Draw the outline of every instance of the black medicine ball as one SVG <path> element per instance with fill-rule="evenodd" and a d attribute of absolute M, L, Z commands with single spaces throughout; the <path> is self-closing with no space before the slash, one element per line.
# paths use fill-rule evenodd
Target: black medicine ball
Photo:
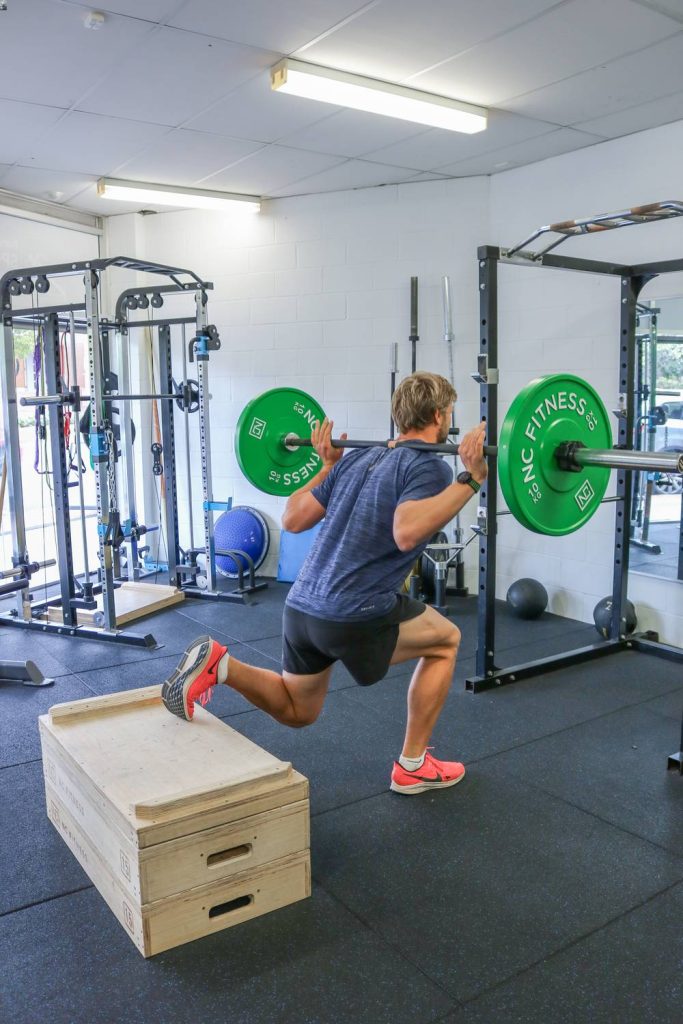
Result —
<path fill-rule="evenodd" d="M 523 619 L 534 619 L 539 617 L 547 607 L 548 599 L 547 591 L 541 583 L 531 578 L 523 578 L 514 582 L 507 591 L 506 600 L 509 607 L 516 616 Z"/>
<path fill-rule="evenodd" d="M 613 604 L 612 596 L 607 596 L 602 599 L 596 604 L 593 614 L 595 626 L 599 634 L 606 639 L 609 635 Z M 624 616 L 626 621 L 625 626 L 625 631 L 628 635 L 633 632 L 637 624 L 637 617 L 635 607 L 631 601 L 627 599 Z"/>

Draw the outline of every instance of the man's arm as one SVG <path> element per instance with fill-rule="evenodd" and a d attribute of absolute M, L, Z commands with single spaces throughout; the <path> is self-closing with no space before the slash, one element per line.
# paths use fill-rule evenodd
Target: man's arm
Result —
<path fill-rule="evenodd" d="M 400 504 L 395 511 L 393 523 L 393 533 L 395 542 L 400 551 L 408 552 L 429 539 L 452 520 L 474 494 L 473 490 L 469 485 L 455 482 L 433 497 L 417 500 L 409 500 Z"/>
<path fill-rule="evenodd" d="M 402 551 L 409 551 L 428 540 L 439 530 L 453 519 L 475 492 L 469 485 L 454 482 L 432 497 L 416 500 L 408 500 L 398 505 L 394 514 L 393 533 L 396 546 Z M 470 471 L 476 482 L 483 483 L 487 476 L 487 467 L 483 454 L 483 448 L 485 433 L 485 424 L 483 423 L 465 436 L 459 446 L 459 456 L 466 469 Z"/>
<path fill-rule="evenodd" d="M 324 518 L 327 509 L 309 492 L 325 480 L 332 468 L 324 466 L 315 477 L 289 497 L 282 518 L 282 527 L 289 532 L 298 533 L 311 528 Z"/>
<path fill-rule="evenodd" d="M 333 422 L 326 419 L 312 430 L 311 440 L 323 463 L 321 470 L 309 481 L 289 497 L 282 519 L 282 527 L 289 532 L 296 533 L 309 529 L 324 518 L 327 509 L 309 492 L 323 483 L 343 454 L 343 449 L 333 448 L 331 442 Z M 346 439 L 347 434 L 341 434 L 342 439 Z"/>

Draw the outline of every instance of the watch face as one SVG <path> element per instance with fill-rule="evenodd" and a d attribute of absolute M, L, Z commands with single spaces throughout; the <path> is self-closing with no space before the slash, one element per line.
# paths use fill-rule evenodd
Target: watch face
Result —
<path fill-rule="evenodd" d="M 470 482 L 472 478 L 470 471 L 464 471 L 459 473 L 457 477 L 457 481 L 464 484 Z"/>

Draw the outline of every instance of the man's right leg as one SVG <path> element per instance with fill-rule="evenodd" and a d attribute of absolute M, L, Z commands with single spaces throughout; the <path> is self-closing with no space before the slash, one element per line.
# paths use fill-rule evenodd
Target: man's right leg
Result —
<path fill-rule="evenodd" d="M 162 685 L 162 698 L 168 710 L 189 721 L 193 717 L 195 700 L 205 704 L 210 698 L 211 691 L 216 684 L 226 684 L 237 691 L 255 706 L 265 711 L 279 722 L 292 727 L 302 727 L 316 720 L 324 703 L 331 673 L 331 666 L 318 673 L 310 675 L 297 675 L 286 672 L 282 674 L 241 662 L 228 654 L 227 648 L 207 636 L 198 638 L 187 649 L 177 669 Z"/>
<path fill-rule="evenodd" d="M 421 615 L 401 623 L 397 643 L 391 661 L 391 665 L 419 658 L 408 692 L 408 714 L 406 732 L 402 756 L 413 758 L 421 756 L 427 746 L 451 685 L 460 639 L 460 632 L 456 626 L 432 608 L 428 607 Z"/>
<path fill-rule="evenodd" d="M 407 696 L 407 725 L 402 753 L 392 772 L 391 788 L 396 791 L 411 794 L 455 784 L 465 775 L 465 769 L 461 763 L 436 761 L 427 751 L 432 732 L 451 686 L 460 639 L 460 630 L 430 606 L 421 615 L 401 623 L 397 643 L 391 660 L 392 664 L 419 659 L 412 677 Z"/>

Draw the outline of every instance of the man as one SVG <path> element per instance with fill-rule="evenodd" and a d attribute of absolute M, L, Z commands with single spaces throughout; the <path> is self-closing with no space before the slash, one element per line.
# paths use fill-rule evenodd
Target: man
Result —
<path fill-rule="evenodd" d="M 402 752 L 392 769 L 391 790 L 409 795 L 457 784 L 466 773 L 462 763 L 439 761 L 428 752 L 428 743 L 451 684 L 460 637 L 457 627 L 433 609 L 399 592 L 411 566 L 435 532 L 451 521 L 486 478 L 487 468 L 483 454 L 484 422 L 461 439 L 459 455 L 465 469 L 454 482 L 448 463 L 436 453 L 400 447 L 402 439 L 442 443 L 447 439 L 456 393 L 445 377 L 419 371 L 402 380 L 392 399 L 392 414 L 400 433 L 395 447 L 343 450 L 331 446 L 333 424 L 326 419 L 312 431 L 312 441 L 322 460 L 322 468 L 310 482 L 289 497 L 281 523 L 290 532 L 303 532 L 324 519 L 323 526 L 287 597 L 283 618 L 283 674 L 241 663 L 210 637 L 201 637 L 189 647 L 175 673 L 163 684 L 162 697 L 169 711 L 190 721 L 196 699 L 205 704 L 215 683 L 226 684 L 281 723 L 297 728 L 315 722 L 323 706 L 334 661 L 342 661 L 359 685 L 370 685 L 382 679 L 392 664 L 419 659 L 408 690 L 406 734 Z"/>

